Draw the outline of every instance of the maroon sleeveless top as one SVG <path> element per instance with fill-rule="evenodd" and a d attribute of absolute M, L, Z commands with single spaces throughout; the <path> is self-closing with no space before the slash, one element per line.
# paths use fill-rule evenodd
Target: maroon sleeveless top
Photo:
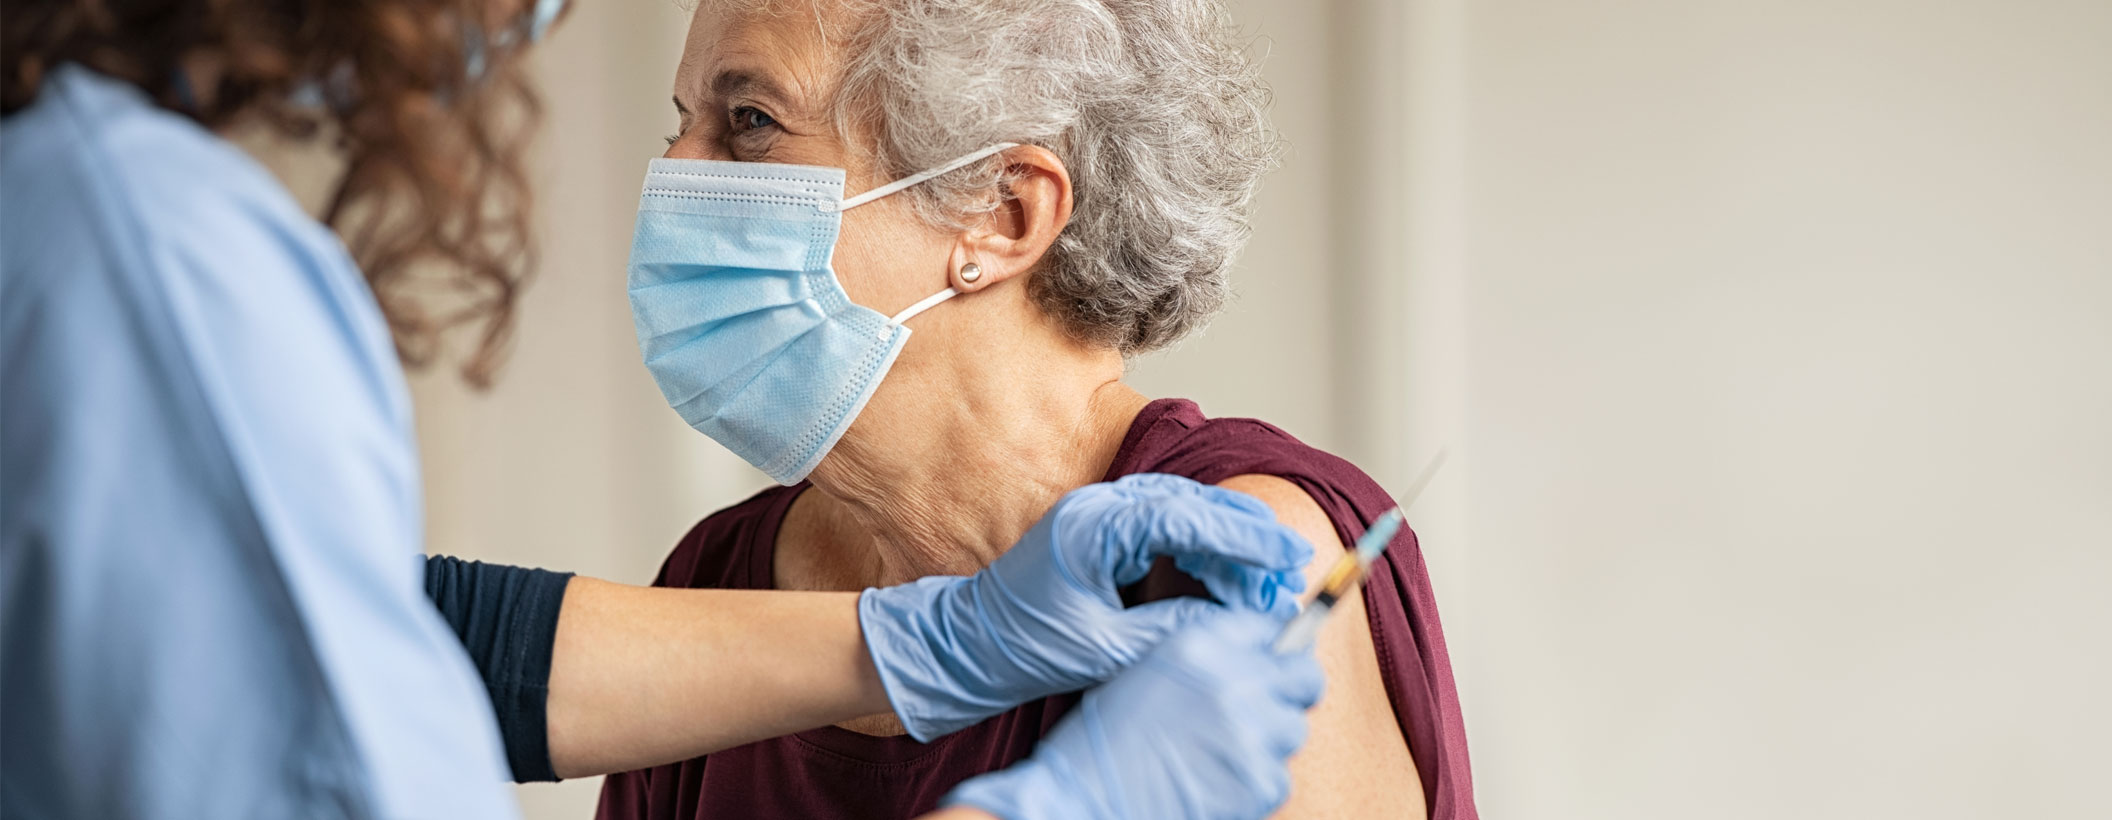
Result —
<path fill-rule="evenodd" d="M 875 738 L 832 726 L 731 749 L 675 764 L 611 775 L 604 784 L 598 816 L 602 820 L 700 820 L 707 817 L 806 820 L 865 818 L 900 820 L 931 811 L 949 790 L 970 777 L 1009 766 L 1029 756 L 1036 743 L 1078 700 L 1074 693 L 1032 702 L 926 745 L 905 736 Z M 1405 527 L 1376 564 L 1362 592 L 1387 694 L 1417 766 L 1432 820 L 1470 820 L 1476 816 L 1460 707 L 1429 578 L 1414 534 Z M 1277 427 L 1251 419 L 1206 419 L 1194 402 L 1168 399 L 1152 402 L 1136 417 L 1105 479 L 1136 473 L 1171 473 L 1211 485 L 1245 473 L 1275 475 L 1297 484 L 1318 503 L 1345 544 L 1353 542 L 1367 522 L 1395 504 L 1375 482 L 1346 461 L 1303 444 Z M 654 585 L 691 588 L 772 589 L 775 538 L 786 511 L 805 485 L 769 489 L 703 520 L 680 541 L 664 565 Z M 1135 602 L 1201 592 L 1201 585 L 1163 564 L 1129 596 Z"/>

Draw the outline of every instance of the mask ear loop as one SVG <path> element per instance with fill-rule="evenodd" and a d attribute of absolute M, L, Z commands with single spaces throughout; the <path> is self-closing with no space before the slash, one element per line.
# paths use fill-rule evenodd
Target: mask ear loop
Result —
<path fill-rule="evenodd" d="M 843 200 L 837 206 L 837 211 L 845 211 L 890 195 L 1019 145 L 1011 142 L 1000 142 L 963 156 L 943 165 L 895 181 Z M 889 324 L 899 326 L 919 314 L 959 294 L 957 290 L 949 286 L 941 291 L 923 299 L 890 318 Z"/>
<path fill-rule="evenodd" d="M 1018 147 L 1019 143 L 1001 142 L 963 156 L 944 165 L 903 178 L 841 201 L 836 210 L 845 211 L 890 195 L 1011 148 Z"/>
<path fill-rule="evenodd" d="M 949 287 L 916 303 L 889 319 L 889 325 L 902 325 L 909 319 L 960 293 L 956 289 Z"/>

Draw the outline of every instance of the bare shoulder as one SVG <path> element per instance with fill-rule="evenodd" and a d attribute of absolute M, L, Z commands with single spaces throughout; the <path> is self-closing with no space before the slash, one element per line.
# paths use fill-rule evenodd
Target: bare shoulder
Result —
<path fill-rule="evenodd" d="M 1260 499 L 1276 510 L 1279 521 L 1312 538 L 1309 528 L 1326 533 L 1325 541 L 1340 546 L 1333 533 L 1331 521 L 1317 503 L 1298 485 L 1279 476 L 1260 474 L 1246 474 L 1225 479 L 1218 486 L 1242 492 Z M 1316 541 L 1316 548 L 1327 546 Z"/>
<path fill-rule="evenodd" d="M 1322 633 L 1317 652 L 1328 677 L 1328 691 L 1310 716 L 1311 734 L 1307 744 L 1292 760 L 1293 793 L 1276 818 L 1370 817 L 1415 818 L 1427 816 L 1427 806 L 1416 767 L 1387 696 L 1362 598 L 1354 598 L 1334 614 Z M 1306 571 L 1311 585 L 1346 551 L 1325 511 L 1300 486 L 1278 476 L 1251 474 L 1229 478 L 1218 485 L 1257 497 L 1273 509 L 1280 521 L 1312 542 L 1316 555 Z"/>

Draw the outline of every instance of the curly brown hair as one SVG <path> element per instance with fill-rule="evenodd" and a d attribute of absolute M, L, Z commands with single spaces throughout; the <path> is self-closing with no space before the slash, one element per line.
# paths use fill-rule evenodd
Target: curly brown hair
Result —
<path fill-rule="evenodd" d="M 517 58 L 526 38 L 485 34 L 503 30 L 531 0 L 9 0 L 0 13 L 0 117 L 32 104 L 47 73 L 72 62 L 133 84 L 165 107 L 218 132 L 255 123 L 296 142 L 331 138 L 346 164 L 323 220 L 339 233 L 358 262 L 391 328 L 400 358 L 414 369 L 434 361 L 450 328 L 475 327 L 478 343 L 460 366 L 464 379 L 479 387 L 490 384 L 513 328 L 514 306 L 533 262 L 529 185 L 521 163 L 541 108 Z"/>

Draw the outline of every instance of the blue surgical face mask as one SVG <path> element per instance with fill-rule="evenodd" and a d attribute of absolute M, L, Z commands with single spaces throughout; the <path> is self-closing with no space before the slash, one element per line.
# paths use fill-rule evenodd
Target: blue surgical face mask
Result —
<path fill-rule="evenodd" d="M 831 167 L 659 158 L 649 164 L 628 269 L 628 290 L 642 355 L 668 403 L 694 428 L 727 447 L 783 485 L 804 479 L 838 441 L 873 394 L 910 336 L 906 320 L 956 294 L 948 288 L 891 317 L 849 301 L 830 265 L 843 212 L 1015 146 L 1006 142 L 844 200 L 845 170 Z"/>

